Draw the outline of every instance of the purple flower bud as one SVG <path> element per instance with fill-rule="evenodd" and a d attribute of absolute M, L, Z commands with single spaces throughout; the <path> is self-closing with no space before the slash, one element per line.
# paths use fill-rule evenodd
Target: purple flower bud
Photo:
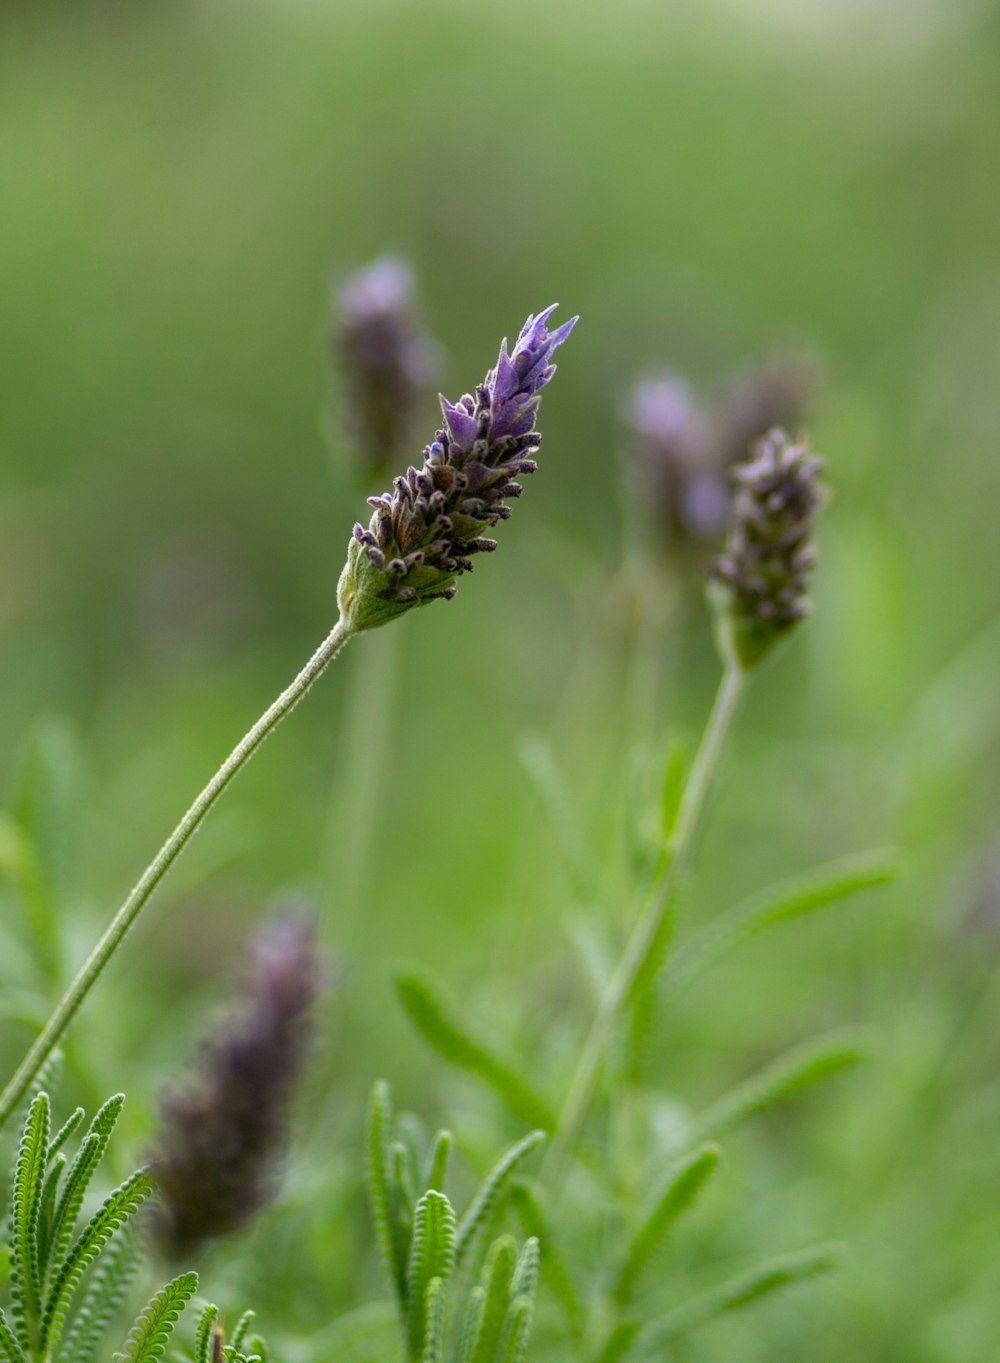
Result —
<path fill-rule="evenodd" d="M 402 260 L 387 256 L 349 278 L 336 295 L 331 326 L 331 344 L 346 378 L 345 404 L 358 458 L 369 473 L 379 477 L 400 458 L 414 436 L 415 422 L 437 366 L 435 346 L 426 336 L 417 316 L 412 272 Z"/>
<path fill-rule="evenodd" d="M 807 613 L 806 579 L 815 559 L 813 520 L 826 495 L 818 480 L 822 465 L 804 441 L 792 441 L 777 428 L 756 446 L 751 459 L 734 470 L 736 493 L 725 552 L 713 564 L 709 572 L 717 585 L 715 601 L 724 650 L 729 658 L 745 669 L 754 665 L 770 650 L 774 643 Z"/>
<path fill-rule="evenodd" d="M 165 1095 L 161 1105 L 161 1129 L 152 1161 L 161 1199 L 153 1229 L 164 1249 L 175 1254 L 186 1253 L 203 1242 L 238 1229 L 252 1218 L 273 1193 L 275 1164 L 284 1146 L 292 1096 L 309 1050 L 312 1008 L 319 988 L 320 972 L 312 922 L 302 915 L 274 919 L 258 937 L 239 999 L 229 1014 L 204 1038 L 199 1065 Z"/>
<path fill-rule="evenodd" d="M 541 437 L 534 427 L 543 388 L 556 372 L 550 358 L 575 325 L 575 317 L 552 332 L 545 326 L 556 304 L 528 318 L 511 352 L 503 341 L 497 363 L 473 393 L 463 395 L 455 404 L 441 397 L 444 425 L 424 450 L 422 464 L 395 478 L 392 491 L 368 500 L 374 511 L 367 528 L 355 525 L 338 593 L 341 611 L 358 629 L 376 627 L 415 605 L 453 596 L 457 577 L 472 569 L 472 555 L 494 549 L 496 542 L 482 533 L 510 515 L 506 501 L 521 494 L 516 478 L 533 472 Z"/>

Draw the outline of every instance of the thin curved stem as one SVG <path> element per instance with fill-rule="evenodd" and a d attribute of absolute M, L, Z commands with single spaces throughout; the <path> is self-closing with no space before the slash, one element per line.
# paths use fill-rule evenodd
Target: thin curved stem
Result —
<path fill-rule="evenodd" d="M 341 618 L 299 674 L 250 729 L 183 815 L 180 821 L 142 875 L 77 974 L 0 1097 L 0 1129 L 16 1109 L 138 917 L 141 910 L 226 787 L 274 729 L 307 692 L 355 630 Z"/>
<path fill-rule="evenodd" d="M 662 938 L 680 875 L 685 868 L 701 812 L 744 686 L 746 674 L 738 666 L 726 666 L 687 784 L 667 851 L 666 869 L 651 893 L 633 929 L 617 967 L 603 995 L 585 1043 L 558 1120 L 546 1163 L 557 1185 L 565 1171 L 566 1162 L 585 1119 L 597 1085 L 613 1030 L 631 997 L 634 988 Z"/>

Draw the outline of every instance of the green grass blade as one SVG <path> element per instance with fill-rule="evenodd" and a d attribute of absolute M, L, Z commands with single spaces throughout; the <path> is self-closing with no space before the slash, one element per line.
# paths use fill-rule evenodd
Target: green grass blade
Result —
<path fill-rule="evenodd" d="M 768 929 L 803 918 L 824 908 L 847 902 L 863 892 L 891 884 L 899 877 L 898 859 L 891 853 L 878 851 L 845 857 L 757 894 L 722 915 L 677 951 L 667 971 L 668 985 L 674 989 L 685 987 L 742 942 Z"/>
<path fill-rule="evenodd" d="M 554 1130 L 555 1118 L 547 1104 L 525 1084 L 516 1071 L 476 1038 L 437 982 L 423 971 L 407 970 L 396 974 L 395 986 L 404 1010 L 421 1036 L 447 1062 L 475 1076 L 490 1088 L 516 1118 L 546 1131 Z"/>
<path fill-rule="evenodd" d="M 630 1301 L 638 1276 L 681 1215 L 692 1206 L 718 1166 L 720 1153 L 716 1146 L 704 1146 L 687 1157 L 672 1171 L 654 1205 L 634 1236 L 626 1252 L 613 1289 L 614 1301 L 623 1309 Z"/>
<path fill-rule="evenodd" d="M 867 1057 L 864 1035 L 859 1029 L 842 1029 L 794 1048 L 763 1067 L 758 1073 L 736 1086 L 705 1111 L 695 1124 L 692 1139 L 699 1141 L 709 1137 L 717 1137 L 790 1097 L 817 1083 L 854 1066 Z"/>
<path fill-rule="evenodd" d="M 417 1202 L 414 1214 L 413 1232 L 407 1269 L 407 1296 L 408 1312 L 407 1329 L 410 1358 L 420 1360 L 426 1332 L 426 1303 L 428 1286 L 432 1279 L 447 1280 L 455 1264 L 455 1214 L 448 1199 L 439 1191 L 429 1190 Z"/>
<path fill-rule="evenodd" d="M 461 1263 L 476 1235 L 488 1222 L 499 1198 L 515 1171 L 525 1158 L 545 1140 L 545 1131 L 537 1130 L 528 1135 L 508 1150 L 500 1159 L 487 1176 L 477 1193 L 470 1207 L 462 1219 L 458 1231 L 455 1250 L 456 1262 Z"/>
<path fill-rule="evenodd" d="M 641 1331 L 640 1344 L 644 1351 L 661 1348 L 665 1344 L 687 1334 L 714 1318 L 750 1305 L 778 1290 L 828 1271 L 836 1266 L 840 1255 L 834 1246 L 819 1246 L 808 1250 L 777 1257 L 743 1273 L 683 1304 Z"/>
<path fill-rule="evenodd" d="M 153 1296 L 134 1322 L 122 1352 L 115 1356 L 115 1363 L 154 1363 L 162 1357 L 181 1313 L 197 1289 L 198 1275 L 190 1272 L 178 1276 Z"/>

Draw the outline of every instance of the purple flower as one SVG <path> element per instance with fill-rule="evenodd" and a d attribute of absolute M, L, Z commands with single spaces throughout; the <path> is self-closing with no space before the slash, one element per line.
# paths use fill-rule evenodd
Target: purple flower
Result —
<path fill-rule="evenodd" d="M 760 660 L 777 640 L 807 614 L 806 579 L 815 561 L 813 520 L 826 495 L 818 480 L 822 465 L 804 441 L 793 441 L 777 428 L 756 445 L 751 458 L 733 471 L 736 487 L 729 533 L 724 553 L 713 564 L 709 572 L 717 585 L 716 597 L 727 650 L 734 661 L 746 669 Z"/>
<path fill-rule="evenodd" d="M 356 524 L 338 594 L 342 612 L 359 629 L 375 627 L 415 605 L 454 595 L 456 577 L 472 569 L 472 556 L 495 549 L 496 542 L 482 533 L 510 515 L 509 502 L 523 491 L 516 477 L 535 472 L 534 458 L 542 438 L 534 428 L 542 390 L 556 372 L 551 356 L 575 326 L 576 317 L 551 332 L 546 324 L 556 304 L 528 318 L 511 352 L 503 341 L 497 363 L 473 394 L 465 394 L 454 404 L 441 397 L 444 425 L 424 450 L 421 468 L 410 467 L 393 481 L 393 490 L 368 500 L 374 511 L 367 528 Z"/>
<path fill-rule="evenodd" d="M 380 477 L 404 451 L 413 437 L 415 421 L 437 366 L 436 348 L 426 335 L 418 319 L 412 271 L 402 260 L 388 255 L 350 277 L 337 292 L 331 325 L 331 345 L 345 377 L 345 411 L 353 433 L 356 455 L 367 471 Z"/>

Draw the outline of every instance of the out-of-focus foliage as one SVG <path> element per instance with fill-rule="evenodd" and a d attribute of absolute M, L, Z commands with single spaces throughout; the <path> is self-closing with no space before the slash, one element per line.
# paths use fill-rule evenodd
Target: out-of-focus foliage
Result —
<path fill-rule="evenodd" d="M 153 1095 L 198 1033 L 256 919 L 290 886 L 316 893 L 339 976 L 282 1200 L 248 1239 L 210 1261 L 229 1300 L 252 1300 L 279 1357 L 311 1359 L 341 1315 L 383 1292 L 358 1180 L 363 1111 L 373 1074 L 388 1074 L 401 1105 L 457 1132 L 456 1205 L 527 1127 L 469 1071 L 446 1067 L 416 1037 L 392 987 L 400 956 L 434 966 L 490 1055 L 546 1097 L 559 1094 L 626 922 L 632 884 L 673 805 L 661 749 L 683 753 L 701 725 L 717 667 L 698 585 L 679 582 L 646 542 L 620 472 L 622 401 L 637 374 L 673 367 L 705 392 L 775 349 L 815 355 L 824 377 L 812 433 L 834 495 L 822 525 L 814 617 L 756 677 L 711 808 L 678 925 L 690 947 L 665 973 L 640 1060 L 649 1105 L 626 1095 L 605 1132 L 627 1173 L 621 1208 L 654 1191 L 630 1149 L 670 1151 L 722 1093 L 833 1029 L 863 1024 L 865 1061 L 809 1099 L 773 1107 L 724 1136 L 725 1158 L 668 1254 L 675 1309 L 705 1310 L 745 1264 L 832 1238 L 842 1243 L 837 1271 L 740 1314 L 718 1313 L 687 1344 L 693 1360 L 895 1359 L 981 1363 L 1000 1331 L 993 1273 L 1000 1089 L 996 1066 L 1000 762 L 996 398 L 1000 388 L 998 194 L 1000 25 L 994 4 L 756 3 L 479 6 L 452 1 L 108 4 L 8 4 L 0 15 L 0 770 L 8 796 L 0 826 L 0 1060 L 7 1074 L 54 993 L 199 784 L 328 629 L 350 527 L 366 510 L 331 425 L 325 332 L 329 280 L 389 249 L 412 260 L 450 397 L 494 360 L 496 335 L 554 297 L 582 318 L 547 401 L 539 471 L 496 556 L 459 595 L 352 646 L 202 831 L 69 1046 L 66 1088 L 91 1107 L 112 1087 L 130 1091 L 121 1148 L 144 1149 Z M 773 932 L 757 887 L 877 845 L 902 849 L 902 887 Z M 534 1355 L 542 1359 L 561 1289 L 544 1256 Z M 585 1268 L 600 1276 L 622 1228 L 604 1202 Z M 354 1324 L 382 1338 L 379 1305 Z"/>

